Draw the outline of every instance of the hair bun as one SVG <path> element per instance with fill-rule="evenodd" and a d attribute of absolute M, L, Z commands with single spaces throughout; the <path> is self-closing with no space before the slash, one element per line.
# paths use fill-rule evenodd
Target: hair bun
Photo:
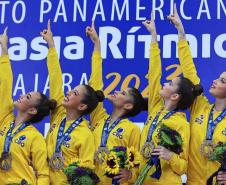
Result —
<path fill-rule="evenodd" d="M 193 91 L 195 96 L 198 96 L 203 93 L 203 87 L 199 84 L 195 85 L 194 86 Z"/>
<path fill-rule="evenodd" d="M 57 105 L 57 101 L 55 99 L 51 99 L 50 101 L 49 99 L 49 104 L 50 110 L 54 110 L 55 109 Z"/>
<path fill-rule="evenodd" d="M 146 98 L 144 99 L 143 100 L 142 111 L 148 111 L 148 99 Z"/>
<path fill-rule="evenodd" d="M 98 102 L 103 102 L 105 98 L 103 91 L 99 90 L 98 90 L 96 91 L 95 91 L 97 99 L 98 99 Z"/>

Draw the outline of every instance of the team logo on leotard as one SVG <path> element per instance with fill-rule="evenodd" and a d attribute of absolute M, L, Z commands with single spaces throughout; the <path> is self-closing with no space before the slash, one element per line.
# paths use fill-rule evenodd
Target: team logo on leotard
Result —
<path fill-rule="evenodd" d="M 15 139 L 15 143 L 19 144 L 21 147 L 24 147 L 24 141 L 26 140 L 26 136 L 24 135 L 20 136 L 19 138 Z"/>
<path fill-rule="evenodd" d="M 70 144 L 68 143 L 71 139 L 71 136 L 70 135 L 63 141 L 62 145 L 68 148 L 70 147 Z"/>
<path fill-rule="evenodd" d="M 199 123 L 197 124 L 202 124 L 204 119 L 204 115 L 201 115 L 195 119 L 195 122 Z"/>
<path fill-rule="evenodd" d="M 123 128 L 118 128 L 116 132 L 113 132 L 113 136 L 114 135 L 119 138 L 122 139 L 123 139 L 123 135 L 122 134 L 124 130 Z"/>

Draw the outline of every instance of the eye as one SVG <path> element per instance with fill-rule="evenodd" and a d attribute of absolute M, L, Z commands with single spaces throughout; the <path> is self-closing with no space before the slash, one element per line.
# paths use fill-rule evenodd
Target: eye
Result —
<path fill-rule="evenodd" d="M 79 94 L 77 90 L 75 90 L 73 91 L 76 96 L 80 95 Z"/>
<path fill-rule="evenodd" d="M 226 82 L 226 80 L 224 78 L 220 78 L 220 80 L 224 85 Z"/>
<path fill-rule="evenodd" d="M 170 81 L 169 84 L 171 87 L 173 85 L 172 81 Z"/>
<path fill-rule="evenodd" d="M 123 90 L 121 94 L 125 96 L 126 94 L 125 90 L 124 92 Z"/>
<path fill-rule="evenodd" d="M 25 98 L 30 99 L 30 96 L 28 95 L 25 96 L 27 97 Z"/>

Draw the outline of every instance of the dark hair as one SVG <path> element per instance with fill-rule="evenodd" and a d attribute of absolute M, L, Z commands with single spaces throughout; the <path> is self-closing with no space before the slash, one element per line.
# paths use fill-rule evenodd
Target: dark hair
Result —
<path fill-rule="evenodd" d="M 180 99 L 177 105 L 177 110 L 184 110 L 190 107 L 194 101 L 196 97 L 200 95 L 203 91 L 203 87 L 200 85 L 199 84 L 195 85 L 188 79 L 184 77 L 181 77 L 179 82 L 177 92 L 180 96 Z"/>
<path fill-rule="evenodd" d="M 135 88 L 130 88 L 129 91 L 129 93 L 133 100 L 132 99 L 133 106 L 134 107 L 123 116 L 124 117 L 131 117 L 135 116 L 140 113 L 140 112 L 148 109 L 148 105 L 146 100 L 143 97 L 139 91 Z"/>
<path fill-rule="evenodd" d="M 88 85 L 84 85 L 84 86 L 86 90 L 86 92 L 84 94 L 85 97 L 84 98 L 81 102 L 87 105 L 87 109 L 86 109 L 81 113 L 84 115 L 91 113 L 96 107 L 98 104 L 98 102 L 103 102 L 103 101 L 105 97 L 102 91 L 99 90 L 95 91 L 92 87 Z"/>
<path fill-rule="evenodd" d="M 40 98 L 35 106 L 35 107 L 37 110 L 37 114 L 34 115 L 29 121 L 29 122 L 34 123 L 38 123 L 36 122 L 42 121 L 45 116 L 49 115 L 50 111 L 55 109 L 57 105 L 57 104 L 56 100 L 53 99 L 49 100 L 47 96 L 41 93 L 38 94 L 40 94 Z"/>

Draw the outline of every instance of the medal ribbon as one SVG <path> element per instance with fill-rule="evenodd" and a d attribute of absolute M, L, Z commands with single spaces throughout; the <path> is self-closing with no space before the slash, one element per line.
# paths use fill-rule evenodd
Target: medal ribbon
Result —
<path fill-rule="evenodd" d="M 28 122 L 22 123 L 20 127 L 12 134 L 12 132 L 15 126 L 15 122 L 13 121 L 10 125 L 10 127 L 6 135 L 5 141 L 4 144 L 4 148 L 3 153 L 9 153 L 11 143 L 14 136 L 18 133 L 24 129 L 31 124 Z"/>
<path fill-rule="evenodd" d="M 80 117 L 74 121 L 69 127 L 64 134 L 64 130 L 66 123 L 66 118 L 63 119 L 58 130 L 57 140 L 56 143 L 56 147 L 55 152 L 58 153 L 61 151 L 61 145 L 63 142 L 69 135 L 83 120 L 83 119 L 84 118 Z"/>
<path fill-rule="evenodd" d="M 212 140 L 213 134 L 216 127 L 219 122 L 223 120 L 226 115 L 226 109 L 224 109 L 218 117 L 214 120 L 213 120 L 214 104 L 212 108 L 211 108 L 208 120 L 207 131 L 206 136 L 206 140 Z"/>
<path fill-rule="evenodd" d="M 106 147 L 107 141 L 111 131 L 113 130 L 122 119 L 120 118 L 119 117 L 116 121 L 115 120 L 109 128 L 109 126 L 111 118 L 109 116 L 105 122 L 102 132 L 101 141 L 101 146 L 99 147 Z"/>
<path fill-rule="evenodd" d="M 152 122 L 150 127 L 149 128 L 148 134 L 147 137 L 146 142 L 150 142 L 152 140 L 152 136 L 158 124 L 159 123 L 164 120 L 167 119 L 175 113 L 175 111 L 171 111 L 166 114 L 162 119 L 158 121 L 160 115 L 162 111 L 159 111 L 158 114 L 157 114 Z"/>

